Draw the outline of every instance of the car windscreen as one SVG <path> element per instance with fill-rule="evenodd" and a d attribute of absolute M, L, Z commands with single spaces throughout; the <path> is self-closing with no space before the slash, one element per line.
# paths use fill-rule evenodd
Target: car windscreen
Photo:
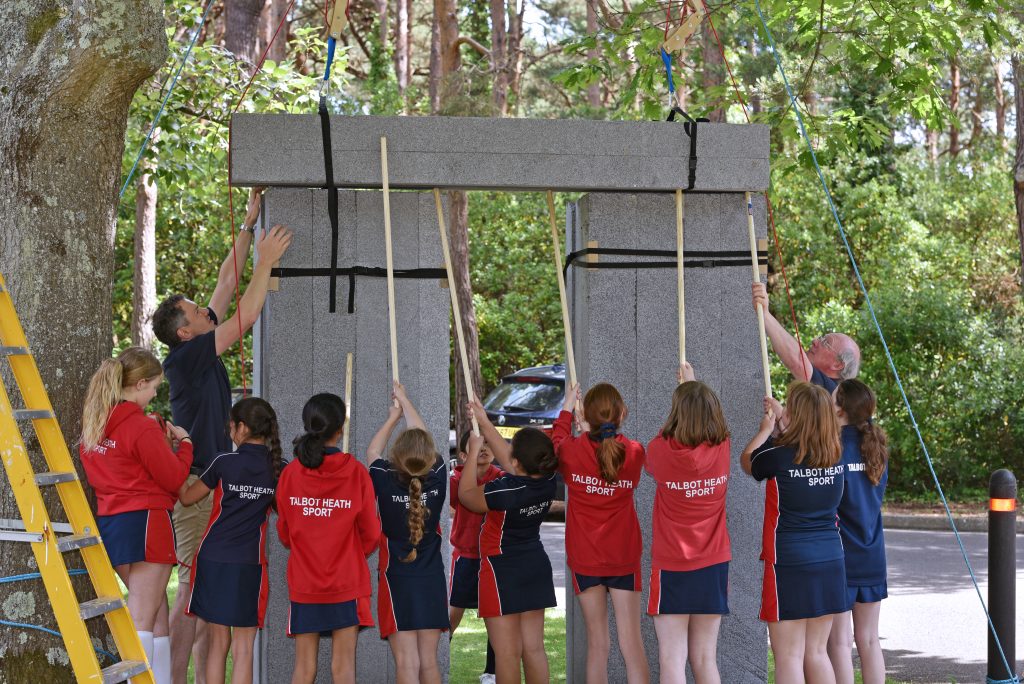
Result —
<path fill-rule="evenodd" d="M 564 399 L 564 384 L 557 382 L 548 382 L 504 380 L 484 400 L 485 409 L 492 412 L 548 412 L 558 410 Z"/>

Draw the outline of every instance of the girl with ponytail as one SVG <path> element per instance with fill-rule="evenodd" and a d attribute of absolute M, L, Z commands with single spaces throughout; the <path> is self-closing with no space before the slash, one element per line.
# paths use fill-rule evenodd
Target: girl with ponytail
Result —
<path fill-rule="evenodd" d="M 722 616 L 728 613 L 727 589 L 731 548 L 726 522 L 726 501 L 730 471 L 730 438 L 720 401 L 712 389 L 695 379 L 692 366 L 684 362 L 678 372 L 679 383 L 672 395 L 671 409 L 659 435 L 648 444 L 645 467 L 656 483 L 651 554 L 651 589 L 647 612 L 653 616 L 658 638 L 661 676 L 663 682 L 685 682 L 687 660 L 698 684 L 719 682 L 716 649 Z"/>
<path fill-rule="evenodd" d="M 187 478 L 192 462 L 192 443 L 186 430 L 142 413 L 156 393 L 163 378 L 160 362 L 150 351 L 132 346 L 113 359 L 105 360 L 90 380 L 84 405 L 79 453 L 87 479 L 96 494 L 98 529 L 112 564 L 128 589 L 128 606 L 158 684 L 171 683 L 168 611 L 165 589 L 176 559 L 171 512 L 179 489 Z"/>
<path fill-rule="evenodd" d="M 188 615 L 203 619 L 208 625 L 209 650 L 206 665 L 206 680 L 212 682 L 224 681 L 227 654 L 230 648 L 234 664 L 232 682 L 252 682 L 252 652 L 257 629 L 263 627 L 268 593 L 268 576 L 265 535 L 281 463 L 281 450 L 276 413 L 267 401 L 251 396 L 243 399 L 230 408 L 228 430 L 236 451 L 217 455 L 190 486 L 183 486 L 179 499 L 184 506 L 191 506 L 213 492 L 212 512 L 192 563 L 190 596 L 186 609 Z"/>
<path fill-rule="evenodd" d="M 841 427 L 842 461 L 846 470 L 845 488 L 838 508 L 840 533 L 845 553 L 847 594 L 853 609 L 834 616 L 828 646 L 829 656 L 835 669 L 837 684 L 852 684 L 854 677 L 852 662 L 852 643 L 856 642 L 865 684 L 883 684 L 885 676 L 884 659 L 878 636 L 880 601 L 887 597 L 886 562 L 881 510 L 888 474 L 888 447 L 886 433 L 872 421 L 877 406 L 875 395 L 867 385 L 855 378 L 841 381 L 834 394 L 837 418 Z"/>
<path fill-rule="evenodd" d="M 392 405 L 387 419 L 370 442 L 367 454 L 382 527 L 378 565 L 378 615 L 381 637 L 388 639 L 395 661 L 398 684 L 440 684 L 441 676 L 436 654 L 441 632 L 449 629 L 446 580 L 442 555 L 442 538 L 437 532 L 444 503 L 447 478 L 446 463 L 438 453 L 421 417 L 400 383 L 395 382 Z M 388 458 L 383 457 L 390 437 L 404 414 L 407 426 L 394 441 Z"/>
<path fill-rule="evenodd" d="M 567 561 L 573 579 L 573 588 L 581 606 L 587 630 L 587 684 L 607 682 L 609 646 L 608 599 L 615 611 L 618 640 L 624 658 L 629 684 L 647 683 L 649 674 L 640 627 L 642 582 L 640 576 L 642 540 L 634 499 L 643 466 L 644 447 L 619 432 L 629 412 L 616 387 L 606 382 L 592 387 L 583 398 L 580 436 L 573 436 L 573 411 L 579 401 L 579 387 L 573 386 L 568 389 L 564 406 L 553 427 L 552 440 L 567 491 L 565 538 Z"/>
<path fill-rule="evenodd" d="M 287 566 L 287 582 L 290 602 L 287 635 L 295 638 L 296 654 L 292 682 L 313 683 L 316 679 L 320 635 L 329 636 L 332 642 L 331 670 L 335 682 L 354 683 L 357 636 L 360 626 L 374 626 L 370 611 L 371 579 L 366 557 L 376 550 L 381 528 L 377 514 L 372 482 L 365 466 L 354 457 L 338 448 L 346 418 L 346 405 L 339 396 L 322 392 L 307 400 L 302 413 L 304 432 L 293 440 L 295 458 L 282 469 L 276 488 L 277 530 L 282 544 L 290 550 Z"/>

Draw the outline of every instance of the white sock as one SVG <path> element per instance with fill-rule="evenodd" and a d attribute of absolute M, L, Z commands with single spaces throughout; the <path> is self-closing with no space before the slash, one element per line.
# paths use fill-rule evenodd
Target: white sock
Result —
<path fill-rule="evenodd" d="M 170 640 L 168 636 L 154 637 L 153 644 L 154 658 L 152 665 L 156 684 L 171 684 L 171 663 Z"/>
<path fill-rule="evenodd" d="M 137 633 L 141 642 L 147 660 L 151 667 L 154 660 L 154 637 L 152 631 L 138 631 Z"/>

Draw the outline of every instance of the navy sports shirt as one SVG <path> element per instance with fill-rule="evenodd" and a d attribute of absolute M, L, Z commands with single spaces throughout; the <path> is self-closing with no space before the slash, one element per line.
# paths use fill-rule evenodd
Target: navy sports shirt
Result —
<path fill-rule="evenodd" d="M 383 534 L 381 544 L 387 543 L 388 557 L 396 560 L 388 564 L 388 573 L 407 571 L 411 572 L 430 563 L 442 561 L 441 550 L 440 518 L 447 495 L 447 474 L 445 461 L 439 456 L 429 474 L 423 478 L 421 500 L 425 507 L 423 535 L 417 547 L 417 559 L 409 564 L 401 562 L 411 551 L 407 516 L 409 496 L 408 485 L 401 480 L 399 473 L 391 462 L 383 458 L 375 460 L 368 468 L 376 496 Z"/>
<path fill-rule="evenodd" d="M 882 524 L 881 507 L 888 476 L 887 465 L 878 485 L 873 485 L 867 475 L 861 453 L 861 435 L 856 426 L 842 426 L 843 463 L 846 467 L 844 492 L 838 509 L 839 517 L 839 528 L 846 557 L 847 581 L 848 586 L 873 586 L 886 581 L 886 559 Z"/>
<path fill-rule="evenodd" d="M 833 392 L 840 382 L 827 376 L 820 370 L 812 366 L 812 373 L 809 382 L 825 389 L 830 394 Z"/>
<path fill-rule="evenodd" d="M 231 451 L 232 445 L 227 429 L 231 400 L 230 386 L 227 371 L 216 350 L 215 330 L 172 347 L 162 365 L 169 384 L 169 393 L 173 422 L 187 430 L 193 442 L 194 457 L 193 472 L 202 472 L 215 455 Z M 210 309 L 210 316 L 216 324 L 216 314 Z"/>
<path fill-rule="evenodd" d="M 210 521 L 198 549 L 205 559 L 220 562 L 255 564 L 266 562 L 265 545 L 266 527 L 276 485 L 267 447 L 255 444 L 241 444 L 237 451 L 217 455 L 199 477 L 214 493 Z"/>
<path fill-rule="evenodd" d="M 484 485 L 484 494 L 488 508 L 480 538 L 480 551 L 482 556 L 498 555 L 510 551 L 530 551 L 543 549 L 540 537 L 540 527 L 556 493 L 556 479 L 554 474 L 539 478 L 506 474 Z"/>
<path fill-rule="evenodd" d="M 781 565 L 800 565 L 844 558 L 843 548 L 837 525 L 837 511 L 844 487 L 844 467 L 841 462 L 827 468 L 810 468 L 804 464 L 794 464 L 796 449 L 792 446 L 774 446 L 770 438 L 765 444 L 755 450 L 751 458 L 752 476 L 759 481 L 767 479 L 761 560 Z"/>

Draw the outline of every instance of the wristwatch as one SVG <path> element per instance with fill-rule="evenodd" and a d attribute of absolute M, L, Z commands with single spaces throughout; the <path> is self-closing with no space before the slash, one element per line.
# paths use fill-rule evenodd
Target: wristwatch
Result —
<path fill-rule="evenodd" d="M 243 223 L 239 230 L 241 231 L 239 232 L 248 232 L 253 235 L 254 235 L 254 230 L 255 226 L 247 226 Z"/>

